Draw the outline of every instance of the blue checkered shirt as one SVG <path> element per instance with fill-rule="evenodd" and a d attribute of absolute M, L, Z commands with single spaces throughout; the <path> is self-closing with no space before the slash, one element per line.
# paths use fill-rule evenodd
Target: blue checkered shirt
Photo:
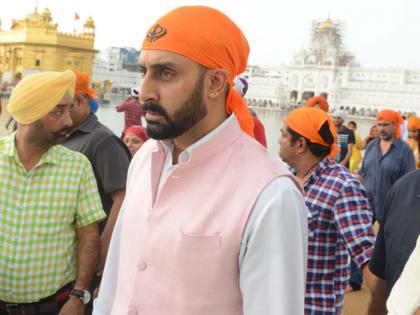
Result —
<path fill-rule="evenodd" d="M 361 267 L 370 260 L 374 245 L 375 238 L 372 226 L 372 213 L 368 203 L 365 190 L 359 181 L 350 173 L 348 169 L 334 161 L 323 159 L 304 185 L 305 195 L 305 201 L 310 213 L 308 218 L 309 230 L 307 278 L 305 301 L 305 314 L 341 314 L 343 305 L 344 293 L 349 277 L 349 267 L 350 257 Z"/>

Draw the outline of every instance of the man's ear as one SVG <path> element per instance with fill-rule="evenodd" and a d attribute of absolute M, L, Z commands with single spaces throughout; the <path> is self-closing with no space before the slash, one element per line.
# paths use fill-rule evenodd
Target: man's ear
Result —
<path fill-rule="evenodd" d="M 227 71 L 223 69 L 211 69 L 206 71 L 208 87 L 207 92 L 207 96 L 210 98 L 216 98 L 221 96 L 221 95 L 225 96 L 227 91 L 227 89 L 226 88 L 229 82 L 228 80 L 229 76 Z"/>
<path fill-rule="evenodd" d="M 301 153 L 299 154 L 306 152 L 307 148 L 308 150 L 307 140 L 302 137 L 300 137 L 297 142 L 298 142 L 298 153 Z"/>
<path fill-rule="evenodd" d="M 79 105 L 83 104 L 82 96 L 78 94 L 74 94 L 74 102 L 73 102 L 75 106 L 81 106 Z"/>
<path fill-rule="evenodd" d="M 82 105 L 88 105 L 87 101 L 86 100 L 83 96 L 79 94 L 75 94 L 74 97 L 74 101 L 75 99 L 76 103 L 75 105 L 81 106 Z"/>

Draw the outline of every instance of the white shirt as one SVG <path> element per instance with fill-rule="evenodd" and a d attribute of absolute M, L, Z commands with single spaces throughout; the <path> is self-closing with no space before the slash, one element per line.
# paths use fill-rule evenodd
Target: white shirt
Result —
<path fill-rule="evenodd" d="M 420 235 L 419 235 L 416 246 L 414 249 L 407 262 L 400 277 L 395 284 L 387 301 L 388 315 L 412 315 L 420 306 Z"/>
<path fill-rule="evenodd" d="M 240 279 L 240 287 L 243 297 L 243 307 L 244 315 L 293 315 L 304 314 L 305 281 L 306 275 L 307 249 L 307 212 L 303 196 L 289 177 L 279 177 L 274 180 L 262 191 L 253 208 L 246 224 L 241 242 L 239 259 Z M 119 246 L 121 230 L 121 222 L 119 218 L 115 226 L 109 250 L 99 295 L 95 301 L 93 315 L 109 315 L 111 311 L 115 294 L 116 281 L 120 252 Z M 173 144 L 165 140 L 164 145 L 166 155 L 158 190 L 173 171 L 172 158 Z M 179 154 L 179 162 L 189 158 L 192 149 L 211 139 L 215 134 L 227 125 L 232 116 L 207 135 Z M 123 203 L 121 211 L 125 211 Z"/>

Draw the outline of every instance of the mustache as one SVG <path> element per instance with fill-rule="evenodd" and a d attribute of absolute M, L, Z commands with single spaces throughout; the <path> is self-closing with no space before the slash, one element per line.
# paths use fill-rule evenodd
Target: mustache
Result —
<path fill-rule="evenodd" d="M 169 117 L 168 113 L 161 105 L 157 103 L 153 103 L 149 102 L 150 103 L 144 103 L 143 102 L 142 107 L 145 112 L 147 111 L 154 112 L 163 116 L 167 118 Z"/>
<path fill-rule="evenodd" d="M 63 128 L 59 130 L 54 132 L 53 134 L 56 136 L 63 137 L 67 136 L 71 130 L 71 128 Z"/>

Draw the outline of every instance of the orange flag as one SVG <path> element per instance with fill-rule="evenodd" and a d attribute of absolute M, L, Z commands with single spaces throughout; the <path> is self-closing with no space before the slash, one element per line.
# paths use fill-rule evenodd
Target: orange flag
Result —
<path fill-rule="evenodd" d="M 75 21 L 80 19 L 80 17 L 77 12 L 75 12 L 75 16 L 74 17 Z"/>

